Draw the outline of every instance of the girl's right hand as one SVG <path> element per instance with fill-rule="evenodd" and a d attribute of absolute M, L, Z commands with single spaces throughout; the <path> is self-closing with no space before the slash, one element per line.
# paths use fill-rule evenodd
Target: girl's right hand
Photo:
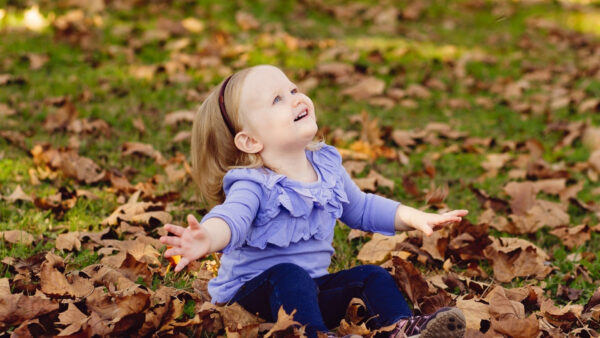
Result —
<path fill-rule="evenodd" d="M 204 256 L 209 252 L 211 245 L 211 238 L 206 230 L 193 215 L 188 215 L 187 219 L 189 226 L 186 228 L 171 224 L 166 224 L 165 229 L 176 236 L 161 236 L 160 241 L 164 244 L 173 247 L 164 252 L 166 257 L 170 257 L 180 255 L 181 259 L 173 271 L 177 272 L 181 271 L 187 264 Z"/>

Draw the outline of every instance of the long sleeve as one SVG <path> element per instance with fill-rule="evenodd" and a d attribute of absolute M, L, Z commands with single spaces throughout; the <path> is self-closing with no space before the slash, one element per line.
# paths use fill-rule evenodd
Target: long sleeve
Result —
<path fill-rule="evenodd" d="M 258 211 L 261 195 L 262 195 L 260 186 L 253 182 L 240 180 L 232 184 L 228 189 L 224 203 L 216 206 L 208 213 L 203 217 L 202 222 L 211 218 L 220 218 L 228 224 L 231 230 L 231 238 L 229 243 L 222 251 L 225 253 L 242 246 L 247 238 L 248 233 Z"/>
<path fill-rule="evenodd" d="M 352 228 L 370 232 L 376 232 L 391 236 L 395 234 L 394 225 L 396 210 L 400 203 L 377 195 L 361 191 L 353 181 L 345 170 L 341 170 L 343 177 L 344 188 L 348 199 L 348 203 L 343 203 L 343 212 L 340 220 L 347 225 Z"/>

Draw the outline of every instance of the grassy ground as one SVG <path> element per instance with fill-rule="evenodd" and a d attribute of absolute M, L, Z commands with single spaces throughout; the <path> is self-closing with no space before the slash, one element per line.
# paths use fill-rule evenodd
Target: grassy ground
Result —
<path fill-rule="evenodd" d="M 0 137 L 0 195 L 7 196 L 19 185 L 29 194 L 39 197 L 54 195 L 60 186 L 79 187 L 71 179 L 42 180 L 39 185 L 31 185 L 29 170 L 35 166 L 29 151 L 36 143 L 47 142 L 56 147 L 68 146 L 71 134 L 63 132 L 48 132 L 42 127 L 46 116 L 55 110 L 43 100 L 64 96 L 74 101 L 80 118 L 103 118 L 111 127 L 111 136 L 80 135 L 79 154 L 90 158 L 104 168 L 124 171 L 134 167 L 133 183 L 145 181 L 157 174 L 166 174 L 153 160 L 121 155 L 121 145 L 129 140 L 151 144 L 168 158 L 179 152 L 189 154 L 189 144 L 170 142 L 177 132 L 190 127 L 164 127 L 164 116 L 171 111 L 197 108 L 199 100 L 189 96 L 189 91 L 205 92 L 226 75 L 240 61 L 234 57 L 224 57 L 221 65 L 185 69 L 190 82 L 170 82 L 165 72 L 158 72 L 149 79 L 139 79 L 130 74 L 131 65 L 157 65 L 169 60 L 168 42 L 150 41 L 136 46 L 132 55 L 112 49 L 125 46 L 133 39 L 141 39 L 155 28 L 160 15 L 176 21 L 195 16 L 205 24 L 205 29 L 190 36 L 193 42 L 184 52 L 208 54 L 216 36 L 226 37 L 230 44 L 248 50 L 243 54 L 246 65 L 269 63 L 282 67 L 294 80 L 323 63 L 320 43 L 347 48 L 340 56 L 341 60 L 354 60 L 355 67 L 384 80 L 388 85 L 420 83 L 430 77 L 445 82 L 446 90 L 433 91 L 431 98 L 418 100 L 418 108 L 405 108 L 399 105 L 386 109 L 340 95 L 340 88 L 332 81 L 324 78 L 308 93 L 316 104 L 320 127 L 360 130 L 346 118 L 366 109 L 371 117 L 379 117 L 381 126 L 396 129 L 418 129 L 430 122 L 445 122 L 472 136 L 519 142 L 534 138 L 544 145 L 543 158 L 551 163 L 572 163 L 586 161 L 589 154 L 578 139 L 571 147 L 556 152 L 551 149 L 562 138 L 560 133 L 546 133 L 548 116 L 531 114 L 526 117 L 501 103 L 487 109 L 474 103 L 477 97 L 494 95 L 487 90 L 475 91 L 467 83 L 451 81 L 449 65 L 470 53 L 481 51 L 496 58 L 497 62 L 474 61 L 468 64 L 467 73 L 475 79 L 492 83 L 497 79 L 517 80 L 526 66 L 544 67 L 581 61 L 575 47 L 559 51 L 546 30 L 529 28 L 527 23 L 533 18 L 551 19 L 565 29 L 584 32 L 598 38 L 600 8 L 591 5 L 578 12 L 555 2 L 525 4 L 484 1 L 430 1 L 417 20 L 400 20 L 391 32 L 370 20 L 340 19 L 316 1 L 258 1 L 217 4 L 207 1 L 174 1 L 170 4 L 106 10 L 97 13 L 102 22 L 93 28 L 93 47 L 88 49 L 61 39 L 50 26 L 36 33 L 23 28 L 25 6 L 15 6 L 12 1 L 0 1 L 4 14 L 0 16 L 0 73 L 26 78 L 26 83 L 0 85 L 0 101 L 18 110 L 16 115 L 0 118 L 0 129 L 16 131 L 25 135 L 25 150 Z M 53 238 L 62 231 L 98 230 L 101 222 L 119 205 L 116 195 L 100 184 L 83 187 L 101 198 L 94 200 L 79 199 L 61 220 L 27 202 L 0 202 L 0 230 L 19 229 Z M 470 209 L 469 219 L 476 224 L 481 208 L 469 185 L 484 189 L 492 196 L 503 196 L 502 188 L 507 181 L 507 171 L 483 181 L 476 180 L 484 171 L 480 165 L 486 153 L 458 153 L 443 154 L 435 163 L 434 184 L 450 183 L 450 192 L 446 202 L 450 207 Z M 547 288 L 553 294 L 576 262 L 587 266 L 594 281 L 600 280 L 600 260 L 572 262 L 566 258 L 568 252 L 557 238 L 542 230 L 528 238 L 552 254 L 557 271 L 546 279 Z M 418 152 L 409 153 L 409 165 L 383 160 L 374 163 L 377 170 L 397 183 L 390 196 L 409 205 L 423 205 L 401 189 L 403 175 L 422 171 L 422 157 L 443 151 L 445 146 L 424 145 Z M 182 197 L 174 202 L 174 222 L 183 223 L 187 212 L 202 216 L 203 206 L 193 201 L 194 189 L 190 182 L 165 183 L 157 184 L 157 194 L 180 190 Z M 336 253 L 332 271 L 358 264 L 354 256 L 365 240 L 346 241 L 347 228 L 339 228 L 335 238 Z M 0 257 L 25 257 L 53 247 L 52 241 L 42 241 L 35 247 L 0 243 Z M 566 107 L 552 112 L 551 120 L 587 120 L 593 125 L 600 125 L 600 114 L 579 114 Z M 280 27 L 291 36 L 317 42 L 313 47 L 296 49 L 280 35 L 272 34 L 269 27 Z M 590 193 L 597 185 L 580 173 L 574 173 L 573 179 L 585 183 L 578 197 L 582 200 L 600 202 L 599 196 Z M 251 14 L 260 22 L 260 28 L 243 32 L 234 17 L 239 9 Z M 600 96 L 600 79 L 582 77 L 575 85 L 589 96 Z M 586 290 L 578 302 L 585 303 L 598 285 L 576 278 L 569 286 Z M 30 69 L 27 53 L 46 54 L 50 60 L 38 70 Z M 84 251 L 73 258 L 73 267 L 82 267 L 97 261 L 97 255 Z M 44 1 L 39 11 L 47 17 L 61 15 L 68 10 Z M 595 216 L 573 208 L 570 212 L 574 226 L 587 217 L 591 226 L 597 223 Z M 449 109 L 439 103 L 451 98 L 463 99 L 472 104 L 470 108 Z M 531 50 L 521 48 L 519 42 L 525 35 L 543 46 Z M 594 232 L 588 247 L 575 250 L 595 252 L 599 249 L 598 235 Z M 432 180 L 424 174 L 415 178 L 418 188 L 427 188 Z M 144 122 L 146 133 L 140 133 L 132 122 L 139 118 Z M 541 88 L 528 88 L 526 96 L 534 94 Z M 406 2 L 389 3 L 403 10 Z M 488 152 L 501 152 L 500 145 L 494 145 Z M 335 1 L 331 6 L 351 7 Z M 89 95 L 89 100 L 79 100 L 82 95 Z M 520 285 L 524 280 L 516 280 L 512 286 Z M 9 271 L 0 269 L 8 277 Z"/>

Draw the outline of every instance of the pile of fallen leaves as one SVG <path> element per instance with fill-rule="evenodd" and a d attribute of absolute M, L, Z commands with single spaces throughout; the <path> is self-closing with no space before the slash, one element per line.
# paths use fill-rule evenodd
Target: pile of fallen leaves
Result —
<path fill-rule="evenodd" d="M 474 225 L 467 220 L 427 237 L 413 231 L 390 237 L 351 231 L 348 240 L 363 237 L 370 239 L 357 254 L 362 263 L 379 264 L 389 270 L 417 313 L 430 313 L 443 306 L 457 306 L 466 314 L 469 337 L 554 337 L 570 335 L 596 337 L 600 328 L 600 289 L 582 306 L 582 290 L 566 286 L 576 278 L 595 283 L 583 261 L 596 262 L 597 253 L 584 250 L 594 232 L 600 232 L 600 204 L 577 197 L 586 182 L 600 181 L 600 130 L 586 114 L 600 113 L 600 99 L 578 85 L 583 80 L 600 77 L 600 43 L 590 36 L 563 29 L 551 21 L 532 19 L 517 45 L 526 52 L 511 56 L 520 61 L 519 75 L 480 79 L 469 71 L 474 64 L 502 65 L 504 61 L 477 49 L 462 54 L 449 50 L 454 58 L 443 60 L 440 72 L 425 69 L 422 81 L 413 83 L 404 76 L 404 65 L 386 59 L 383 52 L 373 45 L 350 47 L 336 40 L 299 38 L 278 27 L 268 28 L 246 11 L 236 12 L 235 22 L 244 34 L 258 33 L 257 46 L 237 42 L 235 34 L 219 30 L 191 16 L 179 21 L 161 17 L 154 27 L 140 33 L 133 26 L 119 24 L 110 28 L 110 34 L 124 43 L 109 45 L 99 43 L 107 6 L 112 10 L 130 9 L 139 4 L 148 7 L 151 13 L 162 13 L 166 5 L 159 2 L 133 1 L 72 0 L 59 2 L 59 14 L 49 23 L 55 40 L 79 47 L 93 63 L 93 52 L 128 60 L 128 73 L 136 78 L 155 82 L 156 87 L 191 84 L 190 70 L 199 71 L 207 83 L 248 65 L 252 48 L 259 48 L 266 54 L 279 55 L 279 45 L 290 51 L 315 50 L 316 68 L 292 72 L 302 90 L 309 91 L 323 81 L 339 87 L 341 97 L 384 109 L 399 107 L 409 112 L 425 105 L 447 112 L 503 107 L 515 112 L 524 120 L 542 116 L 548 122 L 543 135 L 559 139 L 549 150 L 535 137 L 519 141 L 490 137 L 475 137 L 461 131 L 461 121 L 435 122 L 410 130 L 381 125 L 366 109 L 349 120 L 361 127 L 356 130 L 321 128 L 327 141 L 337 146 L 344 160 L 343 164 L 361 190 L 393 195 L 396 183 L 382 174 L 390 162 L 415 168 L 402 174 L 402 189 L 413 200 L 441 212 L 449 208 L 444 201 L 452 187 L 472 192 L 483 208 Z M 159 183 L 191 184 L 189 166 L 185 154 L 161 152 L 152 145 L 131 141 L 116 146 L 122 157 L 139 156 L 154 162 L 160 173 L 135 183 L 137 168 L 108 166 L 100 159 L 80 155 L 82 138 L 111 138 L 116 128 L 100 118 L 80 118 L 78 108 L 97 98 L 86 88 L 76 97 L 57 97 L 31 103 L 13 99 L 0 105 L 0 117 L 8 121 L 0 136 L 32 158 L 28 184 L 35 187 L 47 181 L 59 186 L 54 194 L 42 197 L 25 193 L 20 185 L 0 199 L 18 206 L 29 203 L 41 211 L 49 210 L 59 222 L 82 199 L 98 199 L 89 188 L 98 188 L 114 195 L 119 206 L 100 225 L 101 231 L 69 231 L 55 228 L 51 234 L 34 235 L 19 229 L 0 231 L 3 245 L 34 245 L 51 243 L 55 248 L 24 259 L 5 256 L 2 266 L 10 277 L 0 279 L 0 331 L 24 336 L 189 335 L 204 332 L 237 336 L 303 336 L 303 329 L 292 316 L 280 309 L 278 323 L 266 323 L 237 305 L 213 306 L 205 286 L 218 267 L 218 255 L 190 265 L 183 274 L 172 274 L 172 262 L 162 257 L 163 245 L 157 240 L 164 232 L 162 225 L 172 220 L 171 212 L 197 208 L 197 201 L 189 200 L 191 207 L 173 204 L 182 197 L 178 191 L 157 193 Z M 371 33 L 404 34 L 401 22 L 417 20 L 426 13 L 427 1 L 410 1 L 401 8 L 386 4 L 333 5 L 319 0 L 305 0 L 298 5 L 298 18 L 303 11 L 316 9 L 353 28 L 369 23 Z M 28 149 L 25 135 L 12 129 L 19 111 L 27 105 L 48 111 L 41 125 L 47 134 L 62 133 L 69 136 L 68 145 L 59 147 L 43 141 Z M 432 183 L 439 173 L 435 163 L 447 154 L 477 154 L 486 158 L 480 164 L 483 174 L 469 182 L 458 177 L 438 187 Z M 547 229 L 568 249 L 585 248 L 566 257 L 574 266 L 554 295 L 544 282 L 556 270 L 551 253 L 533 244 L 540 229 Z M 338 328 L 339 334 L 356 333 L 370 337 L 380 332 L 368 330 L 361 300 L 353 300 Z M 540 31 L 560 50 L 577 50 L 576 60 L 542 66 L 528 61 L 529 53 L 539 56 L 547 51 L 539 38 Z M 190 131 L 176 129 L 193 121 L 194 112 L 184 110 L 167 113 L 161 123 L 176 131 L 169 144 L 189 142 Z M 579 141 L 590 154 L 577 162 L 549 161 L 544 153 L 564 151 Z M 160 45 L 169 57 L 154 64 L 142 63 L 134 56 L 142 47 Z M 33 71 L 43 70 L 49 55 L 26 53 L 21 56 Z M 476 185 L 503 174 L 508 178 L 494 196 Z M 0 74 L 0 86 L 21 86 L 31 81 L 19 74 Z M 186 101 L 198 103 L 207 95 L 202 85 L 187 87 Z M 514 14 L 514 3 L 498 1 L 488 6 L 502 17 Z M 85 250 L 98 256 L 94 264 L 79 269 L 75 259 Z M 128 95 L 127 88 L 113 88 L 103 79 L 97 85 L 116 95 Z M 454 92 L 449 83 L 455 83 L 475 97 L 469 101 Z M 149 132 L 141 117 L 131 121 L 139 135 Z M 483 1 L 473 0 L 457 5 L 466 10 L 486 6 Z M 175 280 L 186 280 L 191 286 L 185 289 L 164 286 Z M 576 225 L 568 212 L 573 209 L 585 215 Z M 574 119 L 558 119 L 556 112 L 567 109 Z M 518 279 L 523 287 L 507 289 L 503 285 Z M 411 155 L 425 153 L 418 164 L 409 163 Z M 432 182 L 425 190 L 418 187 L 419 178 Z M 411 51 L 401 46 L 393 52 L 400 56 Z M 489 43 L 502 43 L 502 36 L 490 36 Z M 365 53 L 370 65 L 364 65 L 359 52 Z M 500 239 L 490 234 L 490 230 L 504 234 Z M 428 153 L 430 145 L 444 150 Z M 599 197 L 599 187 L 590 192 Z M 394 77 L 384 82 L 383 75 Z"/>
<path fill-rule="evenodd" d="M 171 335 L 194 332 L 235 332 L 245 336 L 261 331 L 267 336 L 294 329 L 295 322 L 283 314 L 277 324 L 263 324 L 262 320 L 246 312 L 238 304 L 218 307 L 210 303 L 206 285 L 215 272 L 211 265 L 196 262 L 187 269 L 194 277 L 193 290 L 187 291 L 162 285 L 162 281 L 173 263 L 162 258 L 159 251 L 164 247 L 156 238 L 163 231 L 161 225 L 171 219 L 163 204 L 150 202 L 137 201 L 138 192 L 128 202 L 117 209 L 103 222 L 104 230 L 97 232 L 69 232 L 61 234 L 56 238 L 56 251 L 41 253 L 25 259 L 7 257 L 1 262 L 8 266 L 13 277 L 0 279 L 0 331 L 12 329 L 12 334 L 27 336 L 67 336 L 120 335 L 145 336 L 154 334 Z M 88 266 L 79 271 L 68 267 L 73 253 L 84 249 L 97 252 L 100 258 L 99 263 Z M 3 232 L 6 241 L 23 241 L 25 233 Z M 68 253 L 65 258 L 56 253 Z"/>
<path fill-rule="evenodd" d="M 511 337 L 534 337 L 541 333 L 545 336 L 556 336 L 567 332 L 576 333 L 586 332 L 590 336 L 597 336 L 600 296 L 599 288 L 585 306 L 577 305 L 557 306 L 535 279 L 542 280 L 552 271 L 547 253 L 527 240 L 507 237 L 497 238 L 489 236 L 487 224 L 474 225 L 465 220 L 451 228 L 438 231 L 428 237 L 418 232 L 405 233 L 391 237 L 376 235 L 364 245 L 357 258 L 366 263 L 379 263 L 389 269 L 406 297 L 414 306 L 416 312 L 431 313 L 443 306 L 457 306 L 465 313 L 469 337 L 486 336 L 507 335 Z M 508 282 L 518 277 L 533 277 L 529 285 L 518 288 L 505 289 L 500 282 Z M 577 300 L 581 291 L 565 287 L 560 291 L 568 300 Z M 494 279 L 490 280 L 480 264 L 486 261 L 492 266 Z M 442 267 L 442 272 L 423 275 L 413 263 L 429 267 L 428 271 L 439 271 L 438 267 Z M 585 268 L 578 265 L 577 270 L 584 269 L 580 273 L 585 273 Z"/>

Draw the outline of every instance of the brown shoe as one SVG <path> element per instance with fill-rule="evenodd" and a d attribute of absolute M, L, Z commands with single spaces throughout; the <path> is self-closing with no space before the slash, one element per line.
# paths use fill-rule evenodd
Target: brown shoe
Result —
<path fill-rule="evenodd" d="M 403 337 L 414 338 L 463 338 L 466 329 L 465 318 L 460 309 L 451 307 L 444 307 L 430 315 L 409 317 L 398 321 L 396 328 L 390 334 L 390 338 L 399 338 Z"/>

